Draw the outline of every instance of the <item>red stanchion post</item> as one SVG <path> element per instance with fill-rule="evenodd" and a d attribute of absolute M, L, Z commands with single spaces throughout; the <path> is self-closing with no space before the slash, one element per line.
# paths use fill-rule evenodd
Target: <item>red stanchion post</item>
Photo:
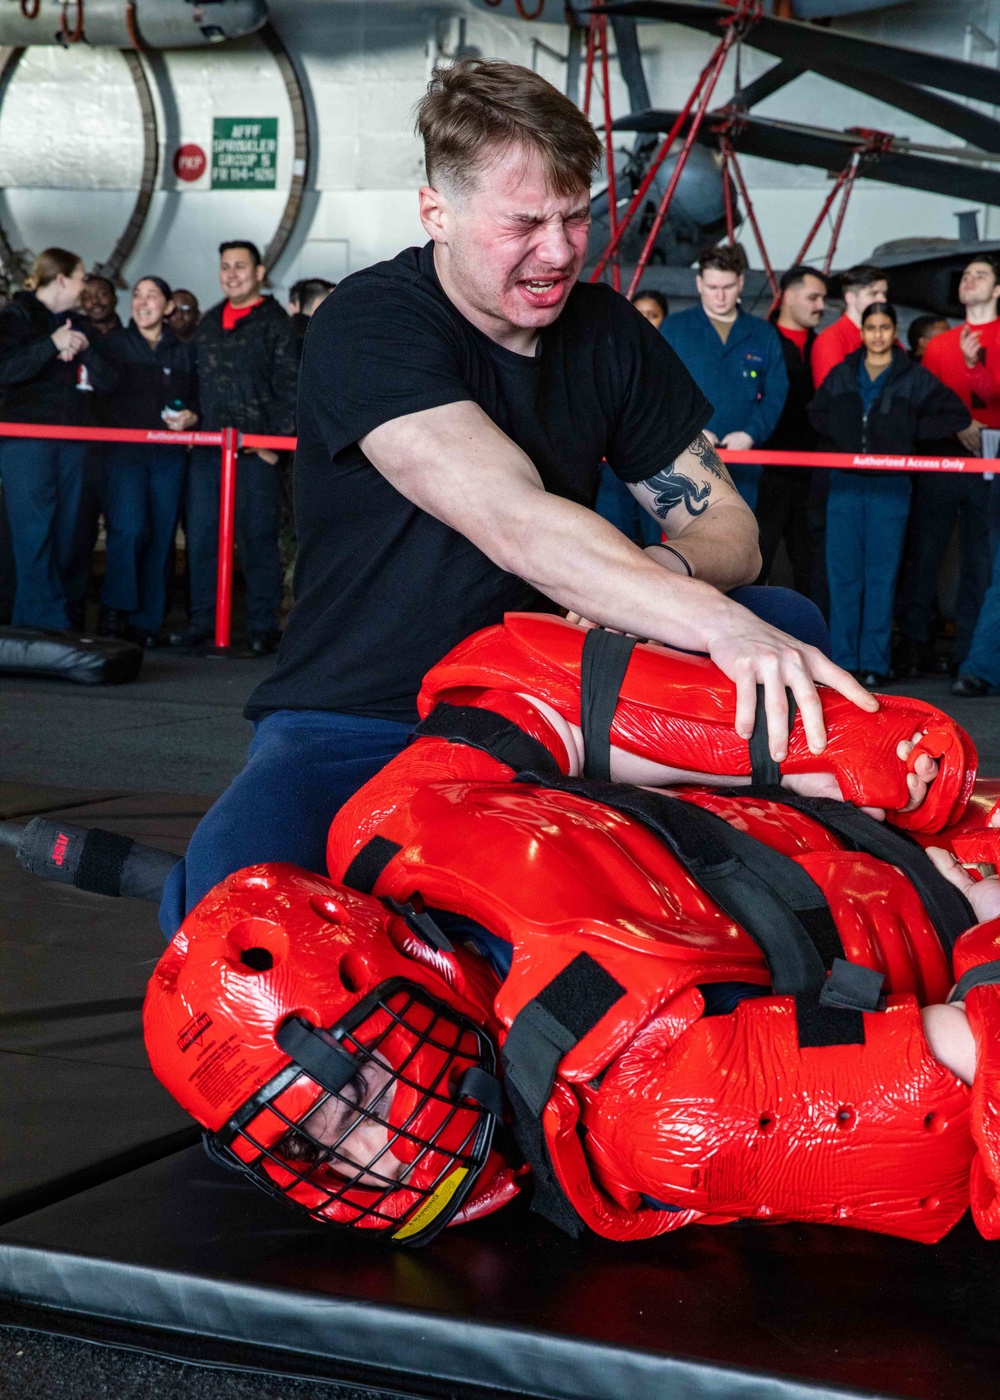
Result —
<path fill-rule="evenodd" d="M 239 436 L 235 428 L 224 428 L 222 435 L 220 496 L 215 633 L 215 645 L 220 648 L 228 648 L 230 644 L 235 522 L 237 458 Z"/>

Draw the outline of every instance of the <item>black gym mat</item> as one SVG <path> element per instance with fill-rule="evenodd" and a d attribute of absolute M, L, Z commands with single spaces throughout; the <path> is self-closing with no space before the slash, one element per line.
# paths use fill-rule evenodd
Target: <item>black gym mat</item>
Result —
<path fill-rule="evenodd" d="M 190 1144 L 195 1135 L 190 1121 L 150 1074 L 142 1040 L 140 1009 L 147 979 L 164 946 L 153 906 L 112 900 L 47 883 L 25 872 L 5 850 L 0 857 L 0 1219 L 7 1220 Z M 0 783 L 0 816 L 23 819 L 43 813 L 122 832 L 181 852 L 209 800 L 175 795 L 126 795 L 25 784 Z"/>
<path fill-rule="evenodd" d="M 742 1400 L 793 1400 L 864 1393 L 928 1400 L 962 1400 L 998 1394 L 1000 1250 L 980 1240 L 966 1219 L 943 1244 L 930 1248 L 853 1231 L 793 1226 L 692 1227 L 657 1241 L 618 1245 L 591 1237 L 573 1242 L 516 1205 L 474 1226 L 448 1230 L 423 1251 L 407 1252 L 303 1222 L 192 1148 L 0 1228 L 0 1294 L 24 1304 L 61 1309 L 59 1326 L 71 1331 L 73 1311 L 130 1325 L 163 1350 L 184 1354 L 185 1338 L 198 1333 L 200 1346 L 241 1344 L 328 1362 L 330 1375 L 363 1373 L 390 1386 L 427 1395 L 476 1391 L 594 1400 L 680 1400 L 737 1395 Z"/>

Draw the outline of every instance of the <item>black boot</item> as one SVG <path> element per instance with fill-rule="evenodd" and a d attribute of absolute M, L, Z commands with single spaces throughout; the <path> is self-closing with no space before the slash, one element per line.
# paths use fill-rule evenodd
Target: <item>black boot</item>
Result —
<path fill-rule="evenodd" d="M 99 613 L 98 629 L 98 635 L 102 637 L 119 639 L 125 636 L 128 614 L 124 612 L 101 606 Z"/>

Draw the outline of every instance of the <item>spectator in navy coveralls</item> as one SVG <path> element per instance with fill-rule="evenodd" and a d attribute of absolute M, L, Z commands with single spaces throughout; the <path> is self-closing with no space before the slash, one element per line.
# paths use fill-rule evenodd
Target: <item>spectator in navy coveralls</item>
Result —
<path fill-rule="evenodd" d="M 2 416 L 6 421 L 54 425 L 91 426 L 95 393 L 114 387 L 115 373 L 89 342 L 87 322 L 77 312 L 85 280 L 84 262 L 75 254 L 53 246 L 40 254 L 22 288 L 0 311 L 0 385 L 4 390 Z M 11 528 L 16 572 L 16 590 L 12 620 L 16 626 L 66 630 L 83 626 L 84 601 L 90 570 L 90 549 L 80 533 L 80 507 L 88 450 L 86 442 L 34 439 L 4 439 L 0 446 L 0 471 Z"/>
<path fill-rule="evenodd" d="M 747 263 L 741 247 L 726 244 L 701 254 L 696 284 L 701 304 L 668 317 L 660 331 L 678 355 L 715 410 L 705 433 L 713 444 L 736 451 L 747 451 L 768 441 L 778 423 L 788 390 L 788 377 L 779 335 L 768 322 L 743 312 L 739 306 Z M 755 509 L 762 467 L 737 463 L 728 467 L 734 483 L 751 509 Z"/>
<path fill-rule="evenodd" d="M 187 449 L 182 445 L 110 443 L 105 458 L 105 500 L 107 547 L 100 624 L 102 635 L 125 636 L 146 646 L 157 645 L 167 606 L 169 567 L 186 470 Z M 128 327 L 111 332 L 100 344 L 100 350 L 118 372 L 118 385 L 108 401 L 107 416 L 111 428 L 178 430 L 192 429 L 198 418 L 195 346 L 182 343 L 166 322 L 174 305 L 171 289 L 161 278 L 149 276 L 138 279 L 131 296 L 132 319 Z"/>

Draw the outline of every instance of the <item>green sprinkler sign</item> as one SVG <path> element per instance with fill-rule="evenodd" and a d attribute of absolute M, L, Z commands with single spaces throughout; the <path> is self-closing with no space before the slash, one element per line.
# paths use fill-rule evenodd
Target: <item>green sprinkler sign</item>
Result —
<path fill-rule="evenodd" d="M 276 189 L 278 118 L 216 118 L 213 122 L 212 162 L 211 183 L 213 189 Z"/>

